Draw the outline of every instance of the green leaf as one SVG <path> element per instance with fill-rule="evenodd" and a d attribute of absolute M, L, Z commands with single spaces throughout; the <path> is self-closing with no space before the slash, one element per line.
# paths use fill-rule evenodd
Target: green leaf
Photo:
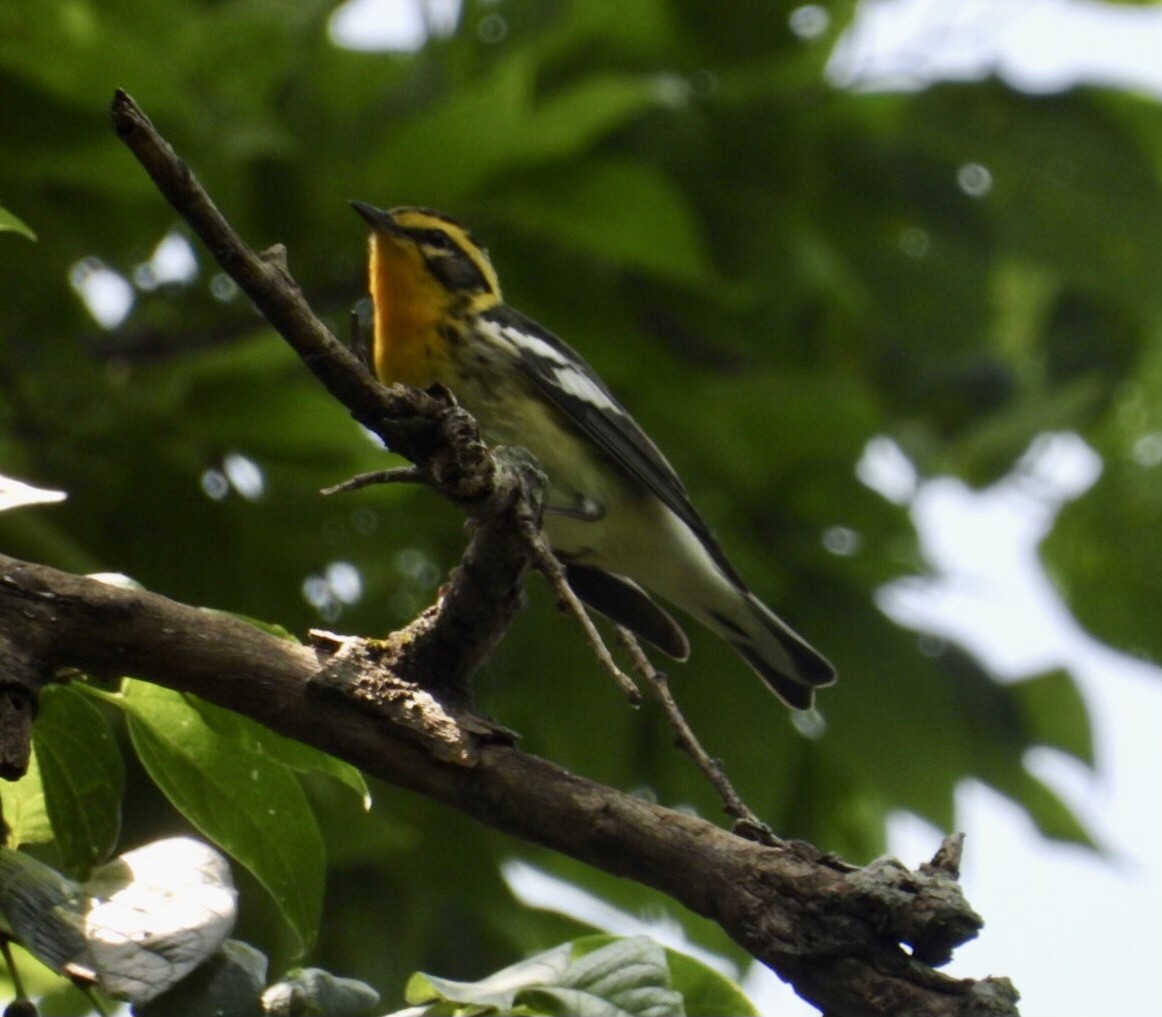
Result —
<path fill-rule="evenodd" d="M 518 228 L 538 234 L 551 243 L 569 245 L 601 258 L 615 266 L 688 283 L 711 284 L 712 273 L 691 209 L 678 187 L 654 167 L 638 162 L 588 159 L 571 171 L 555 165 L 539 187 L 507 197 L 503 208 Z"/>
<path fill-rule="evenodd" d="M 363 774 L 355 767 L 320 750 L 280 735 L 254 720 L 199 699 L 189 699 L 189 705 L 198 712 L 207 725 L 219 737 L 233 741 L 243 753 L 264 758 L 302 774 L 318 773 L 331 777 L 356 795 L 366 811 L 371 805 L 370 792 Z"/>
<path fill-rule="evenodd" d="M 1087 707 L 1074 677 L 1066 671 L 1055 671 L 1011 684 L 1011 692 L 1022 714 L 1030 742 L 1047 746 L 1066 752 L 1092 768 L 1095 764 L 1092 726 Z"/>
<path fill-rule="evenodd" d="M 120 833 L 124 774 L 121 756 L 114 735 L 99 709 L 79 691 L 68 686 L 50 686 L 42 691 L 41 708 L 32 737 L 44 790 L 46 806 L 65 870 L 81 875 L 113 853 Z"/>
<path fill-rule="evenodd" d="M 644 1010 L 628 1010 L 588 992 L 563 987 L 526 989 L 517 995 L 519 1009 L 548 1017 L 629 1017 L 633 1014 L 651 1013 L 659 1015 L 684 1014 L 684 1011 L 663 1008 Z"/>
<path fill-rule="evenodd" d="M 1134 129 L 1157 130 L 1157 104 L 1123 99 L 1114 116 L 1110 95 L 1094 89 L 1077 89 L 1066 93 L 1029 97 L 992 82 L 982 86 L 946 85 L 933 88 L 909 105 L 909 144 L 956 164 L 975 162 L 987 167 L 992 183 L 987 193 L 977 199 L 1005 246 L 1031 261 L 1038 261 L 1093 290 L 1124 298 L 1125 291 L 1150 286 L 1162 247 L 1162 203 L 1157 172 L 1149 150 L 1136 139 Z M 1155 300 L 1157 295 L 1141 289 L 1140 296 Z M 1110 191 L 1109 180 L 1118 180 L 1117 192 Z"/>
<path fill-rule="evenodd" d="M 1154 382 L 1126 401 L 1127 409 L 1109 435 L 1103 435 L 1097 449 L 1103 454 L 1103 474 L 1089 491 L 1063 507 L 1040 550 L 1068 606 L 1080 623 L 1101 641 L 1147 660 L 1162 661 L 1162 633 L 1151 611 L 1143 607 L 1156 599 L 1162 562 L 1162 528 L 1158 526 L 1162 505 L 1162 415 L 1156 398 L 1162 390 L 1162 360 L 1158 360 Z"/>
<path fill-rule="evenodd" d="M 379 993 L 365 983 L 352 979 L 339 977 L 318 968 L 294 970 L 277 983 L 269 987 L 263 994 L 264 1012 L 271 1017 L 357 1017 L 371 1012 L 379 1002 Z"/>
<path fill-rule="evenodd" d="M 1082 845 L 1096 850 L 1099 846 L 1091 832 L 1083 825 L 1067 802 L 1063 800 L 1057 792 L 1031 773 L 1025 772 L 1007 774 L 993 785 L 1019 803 L 1042 835 L 1048 839 Z"/>
<path fill-rule="evenodd" d="M 53 839 L 53 831 L 46 804 L 44 788 L 35 752 L 31 755 L 28 771 L 16 782 L 0 782 L 0 816 L 7 828 L 6 847 L 15 848 L 25 845 L 50 843 Z"/>
<path fill-rule="evenodd" d="M 673 987 L 683 998 L 686 1012 L 704 1017 L 759 1017 L 758 1011 L 736 983 L 708 965 L 686 954 L 667 948 L 666 955 Z M 579 939 L 578 946 L 585 941 Z"/>
<path fill-rule="evenodd" d="M 671 988 L 666 952 L 649 938 L 588 937 L 575 943 L 567 943 L 506 968 L 476 983 L 458 982 L 424 974 L 414 975 L 407 985 L 407 1001 L 413 1004 L 451 1004 L 480 1007 L 500 1013 L 529 1012 L 576 1017 L 664 1017 L 685 1015 L 681 994 Z"/>
<path fill-rule="evenodd" d="M 0 207 L 0 232 L 14 232 L 27 238 L 34 241 L 37 239 L 35 233 L 25 223 L 3 207 Z"/>
<path fill-rule="evenodd" d="M 86 900 L 82 886 L 46 864 L 23 852 L 0 848 L 0 930 L 21 942 L 43 963 L 56 970 L 83 954 L 85 947 L 84 917 Z"/>
<path fill-rule="evenodd" d="M 180 694 L 139 681 L 127 680 L 117 701 L 128 712 L 131 741 L 148 773 L 178 810 L 204 834 L 250 870 L 271 895 L 305 951 L 313 943 L 321 911 L 325 860 L 322 840 L 317 823 L 297 778 L 287 766 L 256 751 L 247 751 L 234 737 L 222 735 L 206 722 L 200 710 Z"/>
<path fill-rule="evenodd" d="M 420 972 L 415 973 L 408 981 L 405 991 L 405 1000 L 413 1005 L 442 1001 L 489 1007 L 504 1011 L 512 1006 L 515 993 L 522 988 L 546 984 L 559 984 L 569 965 L 572 955 L 572 945 L 565 943 L 505 968 L 477 982 L 460 982 Z"/>
<path fill-rule="evenodd" d="M 658 102 L 655 88 L 645 76 L 607 73 L 589 76 L 545 96 L 536 94 L 535 64 L 521 53 L 441 102 L 420 116 L 384 137 L 390 154 L 382 157 L 389 184 L 397 190 L 424 194 L 426 202 L 453 205 L 495 174 L 567 159 Z"/>
<path fill-rule="evenodd" d="M 630 1014 L 646 1017 L 682 1017 L 686 1013 L 681 995 L 671 988 L 666 952 L 661 946 L 646 937 L 615 940 L 590 952 L 578 954 L 562 976 L 560 988 L 538 988 L 531 991 L 533 995 L 560 993 L 564 1009 L 550 1008 L 549 1012 L 582 1015 L 591 1013 Z M 520 992 L 517 1000 L 528 1002 Z"/>

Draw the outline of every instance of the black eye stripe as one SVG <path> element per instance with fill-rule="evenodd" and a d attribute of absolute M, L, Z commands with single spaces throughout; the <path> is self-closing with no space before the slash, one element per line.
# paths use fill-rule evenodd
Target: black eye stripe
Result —
<path fill-rule="evenodd" d="M 461 293 L 496 293 L 495 276 L 491 273 L 486 251 L 478 245 L 462 226 L 449 220 L 435 220 L 449 223 L 446 228 L 441 225 L 404 225 L 396 222 L 396 236 L 406 237 L 417 249 L 428 271 L 449 291 Z M 427 222 L 432 223 L 435 215 L 428 215 Z"/>
<path fill-rule="evenodd" d="M 412 230 L 412 235 L 421 246 L 447 251 L 461 251 L 459 245 L 444 231 L 437 229 Z"/>
<path fill-rule="evenodd" d="M 466 256 L 457 250 L 448 257 L 424 258 L 430 271 L 449 289 L 455 292 L 483 292 L 489 289 L 488 282 L 477 266 Z"/>

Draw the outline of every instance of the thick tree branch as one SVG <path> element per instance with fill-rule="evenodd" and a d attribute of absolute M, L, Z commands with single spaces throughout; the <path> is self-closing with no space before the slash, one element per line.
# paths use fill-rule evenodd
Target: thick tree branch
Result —
<path fill-rule="evenodd" d="M 462 751 L 450 754 L 446 737 L 331 695 L 331 645 L 324 652 L 278 639 L 227 615 L 199 610 L 148 592 L 127 590 L 0 555 L 0 627 L 44 672 L 65 666 L 105 675 L 129 674 L 205 698 L 352 763 L 369 773 L 457 809 L 490 826 L 655 888 L 721 925 L 741 946 L 768 964 L 827 1014 L 887 1017 L 1015 1014 L 1015 993 L 1006 979 L 956 980 L 937 973 L 926 962 L 944 962 L 952 948 L 975 934 L 981 922 L 964 900 L 955 881 L 956 846 L 916 873 L 888 860 L 855 871 L 803 844 L 759 845 L 703 821 L 593 783 L 497 740 L 493 732 L 459 724 L 454 714 L 442 714 L 432 727 L 456 727 Z M 388 670 L 385 679 L 405 691 L 416 686 Z"/>

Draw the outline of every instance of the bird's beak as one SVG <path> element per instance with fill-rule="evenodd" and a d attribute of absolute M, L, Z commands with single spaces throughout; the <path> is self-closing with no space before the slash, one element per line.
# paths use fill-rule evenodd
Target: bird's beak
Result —
<path fill-rule="evenodd" d="M 394 232 L 397 227 L 390 213 L 364 202 L 354 200 L 349 203 L 357 213 L 374 229 L 383 231 Z"/>

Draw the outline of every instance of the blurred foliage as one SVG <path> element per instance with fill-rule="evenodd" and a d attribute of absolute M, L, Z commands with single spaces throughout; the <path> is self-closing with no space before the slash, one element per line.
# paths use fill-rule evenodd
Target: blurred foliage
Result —
<path fill-rule="evenodd" d="M 889 621 L 873 600 L 882 584 L 926 570 L 907 509 L 864 486 L 854 470 L 872 438 L 893 440 L 921 478 L 950 474 L 980 488 L 1022 469 L 1022 455 L 1043 432 L 1076 431 L 1104 458 L 1101 480 L 1063 512 L 1045 547 L 1053 576 L 1081 621 L 1110 643 L 1158 659 L 1162 642 L 1148 614 L 1162 557 L 1162 360 L 1157 339 L 1162 320 L 1162 108 L 1143 97 L 1090 89 L 1030 97 L 993 80 L 881 94 L 831 86 L 824 69 L 855 3 L 818 4 L 811 32 L 784 0 L 466 1 L 456 29 L 407 54 L 340 49 L 327 34 L 335 0 L 6 0 L 0 8 L 0 472 L 70 494 L 62 505 L 26 507 L 0 518 L 3 551 L 79 571 L 116 570 L 172 597 L 278 623 L 299 634 L 315 623 L 370 635 L 397 625 L 426 603 L 463 543 L 462 519 L 425 490 L 379 489 L 324 500 L 319 490 L 384 458 L 193 244 L 190 272 L 167 272 L 157 250 L 188 234 L 108 127 L 105 109 L 115 86 L 129 90 L 194 167 L 240 232 L 255 246 L 286 243 L 290 266 L 319 313 L 339 332 L 364 286 L 364 230 L 345 201 L 437 206 L 465 219 L 489 244 L 510 300 L 581 348 L 665 449 L 751 584 L 839 665 L 841 684 L 820 698 L 826 733 L 809 739 L 725 647 L 695 631 L 693 661 L 673 671 L 676 695 L 748 800 L 778 831 L 864 861 L 882 849 L 885 815 L 903 808 L 950 827 L 955 783 L 975 776 L 1014 798 L 1048 836 L 1087 841 L 1070 810 L 1023 765 L 1029 747 L 1046 744 L 1092 764 L 1087 713 L 1067 672 L 1003 684 L 967 652 L 921 639 Z M 333 783 L 305 779 L 330 863 L 316 961 L 394 991 L 415 968 L 471 979 L 577 932 L 574 922 L 519 907 L 500 876 L 499 862 L 516 855 L 632 909 L 659 907 L 644 890 L 501 837 L 394 789 L 377 787 L 371 816 Z M 717 816 L 718 807 L 651 709 L 629 712 L 534 578 L 528 608 L 478 681 L 483 707 L 523 733 L 524 745 L 588 776 Z M 122 843 L 159 835 L 179 825 L 130 757 Z M 243 873 L 243 935 L 287 961 L 298 941 Z M 113 328 L 100 325 L 81 297 L 103 283 L 122 286 L 133 307 Z M 735 949 L 701 919 L 683 915 L 692 935 L 729 954 Z"/>

